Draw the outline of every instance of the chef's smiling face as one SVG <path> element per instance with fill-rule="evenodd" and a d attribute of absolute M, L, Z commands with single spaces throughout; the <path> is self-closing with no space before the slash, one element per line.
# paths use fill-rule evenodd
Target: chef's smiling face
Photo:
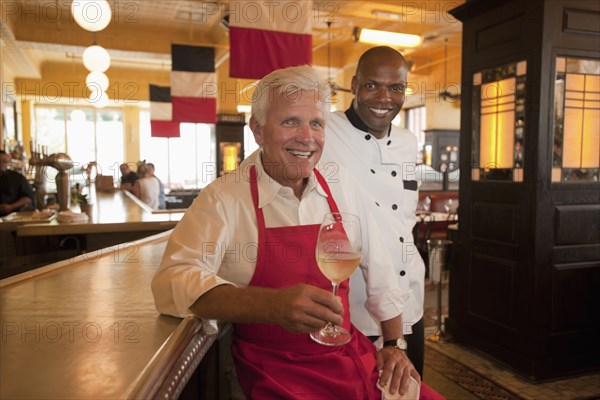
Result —
<path fill-rule="evenodd" d="M 321 157 L 324 141 L 324 132 L 325 120 L 323 103 L 315 91 L 300 91 L 293 93 L 285 93 L 274 96 L 270 99 L 264 125 L 260 125 L 255 118 L 251 118 L 250 125 L 256 141 L 262 147 L 262 161 L 266 171 L 273 179 L 282 185 L 290 187 L 295 190 L 302 187 Z"/>
<path fill-rule="evenodd" d="M 368 128 L 368 132 L 380 139 L 387 134 L 391 122 L 400 111 L 405 101 L 405 94 L 407 70 L 405 63 L 394 60 L 384 59 L 380 57 L 373 57 L 364 63 L 352 80 L 352 92 L 355 96 L 353 103 L 354 110 Z"/>

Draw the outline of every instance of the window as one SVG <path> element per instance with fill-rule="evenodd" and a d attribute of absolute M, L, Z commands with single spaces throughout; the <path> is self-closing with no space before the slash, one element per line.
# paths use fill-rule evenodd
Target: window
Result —
<path fill-rule="evenodd" d="M 428 152 L 426 148 L 424 150 L 425 141 L 426 115 L 426 110 L 425 106 L 420 106 L 405 110 L 406 120 L 406 128 L 412 132 L 413 134 L 417 136 L 419 153 L 417 157 L 417 163 L 419 164 L 424 162 L 429 165 L 431 165 L 431 145 Z M 428 156 L 429 158 L 429 162 L 427 162 Z"/>
<path fill-rule="evenodd" d="M 124 131 L 122 117 L 122 112 L 117 110 L 102 110 L 97 112 L 95 132 L 95 153 L 94 157 L 99 165 L 102 166 L 105 175 L 118 173 L 120 164 L 124 161 Z M 111 169 L 105 170 L 108 165 Z"/>
<path fill-rule="evenodd" d="M 204 124 L 184 123 L 180 124 L 180 138 L 159 138 L 151 137 L 150 116 L 149 111 L 141 111 L 140 116 L 140 150 L 141 158 L 155 164 L 155 173 L 168 189 L 188 189 L 203 188 L 215 179 L 217 174 L 216 163 L 216 145 L 214 129 L 214 125 Z"/>
<path fill-rule="evenodd" d="M 70 171 L 71 179 L 83 183 L 85 179 L 81 171 L 82 167 L 91 161 L 96 161 L 99 174 L 118 176 L 118 165 L 123 162 L 124 154 L 124 146 L 123 119 L 121 110 L 99 110 L 89 107 L 61 106 L 35 106 L 35 129 L 32 139 L 36 145 L 47 146 L 48 154 L 59 153 L 67 153 L 74 162 L 74 168 Z M 48 182 L 53 185 L 57 170 L 48 167 L 47 172 Z"/>
<path fill-rule="evenodd" d="M 555 93 L 554 109 L 555 111 L 552 182 L 599 182 L 600 176 L 600 61 L 593 59 L 586 59 L 566 57 L 557 57 L 556 62 Z"/>
<path fill-rule="evenodd" d="M 477 72 L 473 76 L 473 87 L 472 92 L 474 108 L 472 117 L 473 137 L 472 155 L 473 159 L 472 180 L 490 181 L 488 180 L 522 182 L 523 176 L 526 123 L 525 119 L 526 79 L 527 61 L 519 61 Z"/>
<path fill-rule="evenodd" d="M 247 123 L 244 127 L 244 158 L 248 157 L 255 151 L 259 148 L 259 146 L 255 141 L 254 136 L 248 124 Z"/>

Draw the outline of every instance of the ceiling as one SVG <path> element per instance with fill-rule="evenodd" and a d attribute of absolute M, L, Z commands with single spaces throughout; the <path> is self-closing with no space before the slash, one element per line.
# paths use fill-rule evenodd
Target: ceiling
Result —
<path fill-rule="evenodd" d="M 38 78 L 45 63 L 54 62 L 67 62 L 81 58 L 82 51 L 95 41 L 110 51 L 112 59 L 111 68 L 118 66 L 140 69 L 170 69 L 170 43 L 189 43 L 215 46 L 217 67 L 228 58 L 228 32 L 222 18 L 237 9 L 228 1 L 172 0 L 135 0 L 131 1 L 109 0 L 113 13 L 112 21 L 106 29 L 96 34 L 84 31 L 73 20 L 69 11 L 71 0 L 19 0 L 3 6 L 2 31 L 3 55 L 8 54 L 6 62 L 16 63 L 15 78 Z M 460 47 L 462 25 L 446 12 L 461 4 L 463 0 L 449 1 L 442 0 L 398 1 L 347 1 L 311 0 L 314 64 L 341 68 L 355 62 L 369 45 L 355 43 L 352 37 L 354 27 L 377 29 L 422 35 L 423 43 L 419 48 L 402 50 L 408 60 L 413 62 L 415 71 L 439 57 L 446 41 L 450 47 Z M 242 2 L 243 8 L 253 1 Z"/>

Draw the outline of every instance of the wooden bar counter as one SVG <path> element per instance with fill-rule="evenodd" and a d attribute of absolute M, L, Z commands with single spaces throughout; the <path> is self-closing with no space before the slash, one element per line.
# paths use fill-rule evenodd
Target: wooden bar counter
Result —
<path fill-rule="evenodd" d="M 4 251 L 0 259 L 0 278 L 9 276 L 81 254 L 95 251 L 119 244 L 135 245 L 138 240 L 173 228 L 182 217 L 185 210 L 152 210 L 130 193 L 124 191 L 96 192 L 94 187 L 84 188 L 93 205 L 89 218 L 86 222 L 71 223 L 59 222 L 59 218 L 42 220 L 26 217 L 31 213 L 19 213 L 15 219 L 5 218 L 0 223 L 0 238 Z M 78 205 L 74 205 L 71 210 L 77 214 L 80 210 Z"/>
<path fill-rule="evenodd" d="M 91 196 L 93 207 L 90 221 L 83 223 L 60 223 L 56 219 L 49 223 L 41 223 L 23 224 L 17 227 L 17 235 L 21 237 L 33 236 L 79 234 L 127 232 L 142 231 L 158 231 L 172 229 L 182 217 L 185 210 L 178 210 L 174 212 L 153 212 L 130 193 L 125 191 L 105 192 L 97 192 L 92 189 Z M 73 208 L 78 211 L 78 205 Z"/>
<path fill-rule="evenodd" d="M 0 281 L 0 320 L 2 328 L 0 359 L 0 398 L 7 399 L 59 399 L 176 398 L 201 359 L 215 339 L 215 335 L 204 332 L 198 319 L 180 319 L 159 315 L 154 306 L 150 283 L 164 250 L 170 231 L 144 239 L 127 248 L 117 246 L 71 259 L 8 278 Z"/>

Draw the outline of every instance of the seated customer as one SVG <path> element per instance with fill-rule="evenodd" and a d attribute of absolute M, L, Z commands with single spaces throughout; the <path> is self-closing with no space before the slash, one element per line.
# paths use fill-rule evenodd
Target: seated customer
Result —
<path fill-rule="evenodd" d="M 155 174 L 155 167 L 153 163 L 147 163 L 148 169 L 149 167 L 150 172 L 149 172 L 152 177 L 158 181 L 159 185 L 159 196 L 158 209 L 162 209 L 160 210 L 166 209 L 166 199 L 165 190 L 164 186 L 162 182 Z"/>
<path fill-rule="evenodd" d="M 138 179 L 134 183 L 132 191 L 133 194 L 154 210 L 158 209 L 159 203 L 160 186 L 158 180 L 153 175 L 153 171 L 147 164 L 142 162 L 138 165 L 137 172 Z"/>
<path fill-rule="evenodd" d="M 354 191 L 350 178 L 327 183 L 316 167 L 322 152 L 328 94 L 322 81 L 313 69 L 305 66 L 275 71 L 260 81 L 253 94 L 250 127 L 261 150 L 241 168 L 213 182 L 201 192 L 172 233 L 160 266 L 151 283 L 157 309 L 162 313 L 181 317 L 196 316 L 214 325 L 214 320 L 234 323 L 232 352 L 239 381 L 247 398 L 373 399 L 382 397 L 376 387 L 377 379 L 384 385 L 390 379 L 389 392 L 406 392 L 410 367 L 398 348 L 386 347 L 377 352 L 369 340 L 350 324 L 347 281 L 342 284 L 337 297 L 332 295 L 330 281 L 321 274 L 315 260 L 315 248 L 320 222 L 326 213 L 338 210 L 359 215 L 362 223 L 363 242 L 362 273 L 366 282 L 367 298 L 365 305 L 381 323 L 384 339 L 401 336 L 402 292 L 398 289 L 391 259 L 375 226 L 369 224 L 370 218 L 367 208 Z M 329 322 L 342 325 L 352 332 L 352 340 L 346 345 L 334 347 L 320 345 L 310 339 L 309 333 L 322 328 Z"/>
<path fill-rule="evenodd" d="M 120 186 L 119 189 L 124 190 L 133 191 L 133 186 L 139 177 L 131 168 L 128 163 L 122 163 L 120 166 L 120 171 L 122 175 L 120 182 Z"/>
<path fill-rule="evenodd" d="M 12 170 L 8 169 L 11 161 L 11 155 L 0 149 L 0 216 L 4 216 L 9 214 L 14 211 L 19 211 L 24 207 L 32 204 L 34 198 L 33 189 L 25 177 L 21 174 Z"/>

